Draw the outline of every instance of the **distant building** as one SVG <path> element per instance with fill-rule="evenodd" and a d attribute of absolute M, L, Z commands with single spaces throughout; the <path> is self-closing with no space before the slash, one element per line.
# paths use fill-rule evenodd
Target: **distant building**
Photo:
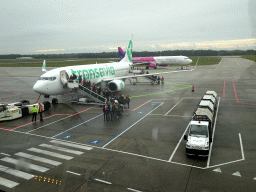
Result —
<path fill-rule="evenodd" d="M 24 59 L 22 60 L 31 59 L 35 59 L 32 57 L 19 57 L 15 59 Z"/>

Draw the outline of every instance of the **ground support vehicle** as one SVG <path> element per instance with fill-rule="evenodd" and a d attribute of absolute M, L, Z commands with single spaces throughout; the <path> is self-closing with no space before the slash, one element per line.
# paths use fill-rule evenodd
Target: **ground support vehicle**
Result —
<path fill-rule="evenodd" d="M 9 106 L 5 104 L 0 104 L 0 121 L 5 121 L 12 120 L 22 117 L 22 113 L 21 109 L 15 106 Z"/>
<path fill-rule="evenodd" d="M 204 95 L 197 108 L 188 126 L 188 130 L 186 134 L 185 133 L 184 138 L 186 141 L 186 154 L 189 155 L 194 155 L 206 157 L 209 155 L 210 144 L 212 141 L 212 136 L 214 120 L 216 115 L 217 96 L 216 92 L 212 91 L 207 91 L 208 95 Z"/>
<path fill-rule="evenodd" d="M 205 108 L 198 108 L 188 126 L 188 134 L 183 136 L 186 141 L 187 139 L 186 146 L 186 154 L 189 155 L 195 155 L 207 157 L 209 153 L 210 142 L 212 142 L 212 137 L 213 119 L 213 115 L 209 109 Z"/>
<path fill-rule="evenodd" d="M 214 91 L 206 91 L 205 95 L 212 95 L 216 100 L 217 98 L 217 93 Z"/>
<path fill-rule="evenodd" d="M 22 117 L 29 116 L 27 115 L 32 114 L 31 112 L 31 108 L 32 108 L 34 104 L 35 106 L 39 111 L 39 103 L 31 104 L 30 103 L 30 102 L 26 100 L 21 100 L 23 101 L 8 104 L 8 106 L 14 106 L 21 109 L 22 115 Z M 45 101 L 41 103 L 42 105 L 42 111 L 48 111 L 51 106 L 50 102 L 46 101 Z"/>

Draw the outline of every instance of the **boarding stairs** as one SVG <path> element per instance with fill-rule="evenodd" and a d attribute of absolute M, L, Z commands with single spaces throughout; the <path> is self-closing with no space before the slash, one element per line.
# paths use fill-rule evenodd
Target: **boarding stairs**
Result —
<path fill-rule="evenodd" d="M 86 87 L 81 85 L 75 81 L 69 81 L 67 85 L 68 87 L 73 89 L 77 92 L 78 96 L 78 100 L 76 101 L 71 101 L 81 104 L 98 104 L 102 105 L 106 103 L 106 98 L 94 92 L 90 89 Z M 80 101 L 79 103 L 79 99 L 83 97 L 87 97 L 94 101 L 90 101 L 90 103 L 88 100 L 83 103 Z"/>
<path fill-rule="evenodd" d="M 155 84 L 158 84 L 158 82 L 156 78 L 151 76 L 150 74 L 149 76 L 145 76 L 137 77 L 137 79 L 134 83 L 133 81 L 133 84 L 153 84 L 151 85 Z"/>
<path fill-rule="evenodd" d="M 96 102 L 100 104 L 105 104 L 106 102 L 106 98 L 105 98 L 102 96 L 94 92 L 88 88 L 81 85 L 78 85 L 79 91 L 81 93 L 92 99 Z"/>

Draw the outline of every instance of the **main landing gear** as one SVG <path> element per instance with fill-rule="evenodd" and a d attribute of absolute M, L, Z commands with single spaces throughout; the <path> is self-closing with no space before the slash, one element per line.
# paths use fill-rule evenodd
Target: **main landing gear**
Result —
<path fill-rule="evenodd" d="M 54 98 L 53 100 L 52 98 L 52 104 L 58 104 L 58 99 Z"/>

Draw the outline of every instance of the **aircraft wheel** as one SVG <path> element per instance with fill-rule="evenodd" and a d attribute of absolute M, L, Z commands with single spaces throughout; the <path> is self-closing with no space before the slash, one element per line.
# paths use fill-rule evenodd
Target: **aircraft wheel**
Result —
<path fill-rule="evenodd" d="M 53 100 L 52 98 L 52 104 L 58 104 L 58 99 L 54 98 Z"/>
<path fill-rule="evenodd" d="M 147 67 L 146 65 L 146 69 L 149 69 L 148 65 Z"/>
<path fill-rule="evenodd" d="M 21 107 L 22 115 L 22 117 L 28 116 L 29 115 L 29 111 L 28 107 L 23 107 L 25 106 Z"/>
<path fill-rule="evenodd" d="M 157 69 L 157 67 L 154 67 L 154 69 Z"/>
<path fill-rule="evenodd" d="M 46 101 L 43 102 L 44 107 L 44 111 L 48 111 L 51 106 L 50 102 Z"/>

